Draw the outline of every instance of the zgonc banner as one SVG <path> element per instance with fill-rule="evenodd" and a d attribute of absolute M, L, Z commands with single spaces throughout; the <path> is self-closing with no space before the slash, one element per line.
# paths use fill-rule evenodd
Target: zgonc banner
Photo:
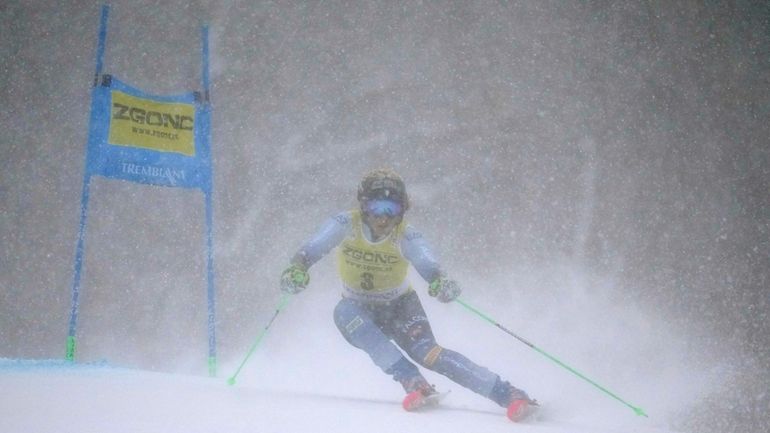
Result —
<path fill-rule="evenodd" d="M 92 109 L 87 161 L 87 174 L 127 180 L 140 183 L 175 187 L 196 188 L 206 191 L 210 190 L 211 180 L 210 156 L 208 143 L 209 129 L 209 116 L 208 104 L 202 104 L 200 93 L 193 92 L 176 96 L 159 96 L 147 94 L 120 81 L 109 75 L 104 75 L 93 92 Z"/>

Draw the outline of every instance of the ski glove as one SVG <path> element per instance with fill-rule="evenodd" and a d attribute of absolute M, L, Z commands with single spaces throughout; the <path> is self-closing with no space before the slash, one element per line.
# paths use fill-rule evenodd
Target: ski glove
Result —
<path fill-rule="evenodd" d="M 306 269 L 299 265 L 293 264 L 282 272 L 280 285 L 282 292 L 290 294 L 296 294 L 304 290 L 308 285 L 310 278 Z"/>
<path fill-rule="evenodd" d="M 456 281 L 442 277 L 438 277 L 431 282 L 429 286 L 429 295 L 437 298 L 440 302 L 447 303 L 456 299 L 462 291 L 459 285 Z"/>

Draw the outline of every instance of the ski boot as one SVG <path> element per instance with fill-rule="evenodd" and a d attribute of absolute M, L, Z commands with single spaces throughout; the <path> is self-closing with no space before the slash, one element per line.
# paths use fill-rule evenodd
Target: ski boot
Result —
<path fill-rule="evenodd" d="M 432 406 L 437 404 L 442 395 L 436 391 L 434 386 L 429 384 L 421 375 L 404 381 L 402 383 L 407 394 L 403 400 L 402 407 L 407 411 L 415 411 L 426 406 Z"/>
<path fill-rule="evenodd" d="M 522 421 L 534 413 L 539 406 L 536 400 L 530 398 L 524 391 L 512 386 L 509 382 L 498 379 L 489 398 L 496 402 L 501 406 L 507 409 L 506 415 L 511 421 L 516 422 Z"/>

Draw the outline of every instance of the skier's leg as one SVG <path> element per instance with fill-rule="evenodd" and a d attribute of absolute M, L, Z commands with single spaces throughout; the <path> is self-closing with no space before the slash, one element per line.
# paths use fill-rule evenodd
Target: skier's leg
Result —
<path fill-rule="evenodd" d="M 417 367 L 405 357 L 391 341 L 389 337 L 377 326 L 366 308 L 354 300 L 343 298 L 334 309 L 334 319 L 336 325 L 346 340 L 352 345 L 366 352 L 377 366 L 381 368 L 386 374 L 393 376 L 393 379 L 402 383 L 421 376 Z"/>
<path fill-rule="evenodd" d="M 502 381 L 499 376 L 486 368 L 476 364 L 460 353 L 444 348 L 436 343 L 431 327 L 423 308 L 416 293 L 412 292 L 405 295 L 399 300 L 401 304 L 397 309 L 399 315 L 398 322 L 394 327 L 395 334 L 394 338 L 397 344 L 404 349 L 411 358 L 426 368 L 433 370 L 447 377 L 457 383 L 481 395 L 494 401 L 502 407 L 507 407 L 511 399 L 513 387 L 507 382 Z"/>

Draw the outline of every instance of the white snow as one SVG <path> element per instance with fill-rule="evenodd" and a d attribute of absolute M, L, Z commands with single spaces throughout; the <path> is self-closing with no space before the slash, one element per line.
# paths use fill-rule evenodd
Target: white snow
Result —
<path fill-rule="evenodd" d="M 613 329 L 603 329 L 599 318 L 587 320 L 579 315 L 580 303 L 570 309 L 543 304 L 555 317 L 533 322 L 518 316 L 517 308 L 485 304 L 476 306 L 498 316 L 547 350 L 546 344 L 566 362 L 643 409 L 651 416 L 644 418 L 463 309 L 459 304 L 441 304 L 427 297 L 422 299 L 440 343 L 495 371 L 543 402 L 539 420 L 520 424 L 510 423 L 500 407 L 430 371 L 424 373 L 439 389 L 452 391 L 440 408 L 422 413 L 406 413 L 399 404 L 404 393 L 398 385 L 376 368 L 363 353 L 348 345 L 334 327 L 330 314 L 337 296 L 333 291 L 311 290 L 293 298 L 243 369 L 234 386 L 227 386 L 227 378 L 234 373 L 249 347 L 236 359 L 221 360 L 218 378 L 123 368 L 106 361 L 71 365 L 62 361 L 0 360 L 0 433 L 94 433 L 299 432 L 369 433 L 388 432 L 425 432 L 649 433 L 673 432 L 670 426 L 671 410 L 682 404 L 703 376 L 679 367 L 665 347 L 657 347 L 642 334 L 660 337 L 661 329 L 649 324 L 642 328 L 634 315 L 624 310 L 625 320 L 619 320 L 609 306 L 600 304 L 612 318 Z M 530 313 L 534 315 L 538 299 L 529 299 Z M 572 320 L 583 324 L 570 331 L 568 325 Z M 668 368 L 650 375 L 658 363 Z M 468 293 L 465 300 L 472 304 L 473 294 Z"/>
<path fill-rule="evenodd" d="M 253 382 L 227 386 L 226 380 L 105 367 L 73 367 L 29 364 L 5 369 L 0 374 L 0 431 L 5 433 L 88 432 L 132 433 L 143 432 L 185 433 L 208 432 L 253 432 L 268 433 L 305 432 L 368 433 L 385 432 L 537 432 L 541 433 L 664 432 L 651 426 L 651 422 L 628 414 L 609 423 L 602 411 L 596 411 L 585 401 L 574 403 L 584 407 L 587 416 L 578 417 L 571 415 L 561 418 L 558 413 L 544 413 L 545 420 L 515 425 L 506 419 L 502 410 L 491 405 L 466 403 L 467 398 L 449 394 L 444 407 L 421 413 L 407 413 L 400 408 L 398 392 L 374 392 L 368 397 L 361 397 L 363 389 L 355 391 L 323 389 L 313 392 L 301 390 L 274 391 Z M 372 373 L 370 382 L 376 382 L 376 376 Z"/>

